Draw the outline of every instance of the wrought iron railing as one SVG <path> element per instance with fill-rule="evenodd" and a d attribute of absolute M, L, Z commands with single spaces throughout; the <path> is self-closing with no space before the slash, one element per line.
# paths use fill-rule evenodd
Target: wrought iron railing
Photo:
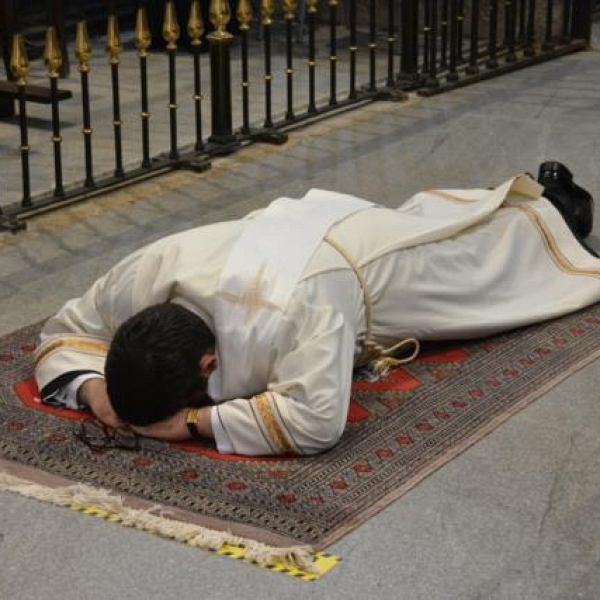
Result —
<path fill-rule="evenodd" d="M 44 54 L 48 80 L 47 91 L 51 111 L 54 190 L 32 194 L 28 107 L 32 94 L 28 82 L 29 66 L 21 34 L 14 37 L 11 66 L 15 79 L 14 95 L 18 104 L 19 144 L 22 198 L 1 208 L 2 225 L 16 231 L 27 216 L 175 168 L 206 169 L 213 156 L 229 153 L 252 141 L 283 143 L 289 130 L 307 120 L 375 99 L 402 99 L 408 89 L 427 96 L 584 48 L 589 38 L 593 2 L 589 0 L 405 0 L 399 5 L 392 0 L 332 0 L 320 6 L 318 0 L 286 0 L 276 9 L 273 0 L 261 0 L 259 20 L 260 42 L 250 35 L 254 9 L 249 0 L 239 0 L 233 17 L 227 0 L 211 0 L 209 10 L 197 0 L 190 0 L 186 27 L 190 42 L 191 60 L 185 59 L 186 76 L 192 69 L 192 88 L 183 101 L 179 50 L 180 26 L 173 1 L 166 2 L 162 31 L 167 58 L 165 75 L 149 82 L 148 71 L 152 40 L 144 1 L 136 8 L 134 41 L 139 81 L 139 102 L 133 114 L 123 115 L 120 74 L 123 47 L 116 14 L 107 14 L 106 47 L 112 109 L 111 120 L 102 127 L 104 159 L 108 151 L 113 158 L 112 174 L 105 170 L 97 176 L 95 145 L 100 139 L 93 129 L 94 105 L 90 99 L 92 47 L 84 19 L 77 24 L 75 50 L 79 73 L 78 92 L 71 101 L 81 103 L 83 155 L 78 181 L 64 184 L 61 130 L 59 72 L 63 58 L 53 27 L 48 29 Z M 167 129 L 152 133 L 148 92 L 156 86 L 168 87 Z M 137 153 L 123 160 L 123 121 L 136 124 L 139 138 Z M 306 11 L 306 45 L 294 44 L 294 26 L 300 12 Z M 182 133 L 178 119 L 182 101 L 193 112 Z M 204 102 L 203 77 L 210 74 L 210 107 Z M 241 94 L 233 94 L 232 63 L 240 77 Z M 151 155 L 150 133 L 157 142 L 164 151 Z M 212 29 L 204 42 L 207 11 Z M 111 148 L 107 149 L 107 128 L 111 128 Z M 235 24 L 235 36 L 228 31 Z M 318 61 L 325 51 L 327 60 Z M 208 45 L 208 55 L 200 52 Z"/>

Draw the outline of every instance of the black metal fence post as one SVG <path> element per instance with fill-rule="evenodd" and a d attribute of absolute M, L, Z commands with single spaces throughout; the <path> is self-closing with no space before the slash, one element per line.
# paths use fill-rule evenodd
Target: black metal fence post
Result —
<path fill-rule="evenodd" d="M 152 42 L 145 7 L 139 7 L 136 14 L 135 37 L 135 44 L 138 54 L 140 66 L 141 115 L 142 135 L 142 167 L 147 168 L 151 167 L 149 133 L 149 122 L 150 116 L 148 98 L 147 63 L 147 51 Z"/>
<path fill-rule="evenodd" d="M 440 52 L 441 53 L 440 60 L 440 70 L 445 70 L 447 67 L 448 43 L 448 0 L 442 0 L 440 27 L 441 38 L 440 45 L 441 43 Z"/>
<path fill-rule="evenodd" d="M 507 49 L 507 53 L 505 59 L 507 63 L 513 63 L 517 60 L 515 52 L 516 22 L 516 8 L 515 4 L 516 0 L 507 0 L 505 3 L 505 41 Z"/>
<path fill-rule="evenodd" d="M 466 69 L 467 74 L 474 75 L 479 72 L 478 59 L 479 61 L 479 30 L 480 8 L 480 0 L 472 0 L 471 9 L 470 39 L 469 64 Z"/>
<path fill-rule="evenodd" d="M 292 46 L 293 26 L 296 15 L 297 4 L 296 0 L 283 0 L 284 17 L 286 24 L 286 85 L 287 95 L 286 93 L 287 108 L 285 117 L 288 121 L 294 119 L 293 96 L 293 77 L 294 73 L 293 64 L 293 51 Z"/>
<path fill-rule="evenodd" d="M 554 49 L 553 34 L 553 22 L 554 4 L 554 0 L 547 0 L 546 13 L 545 36 L 545 40 L 542 46 L 542 51 L 551 51 Z"/>
<path fill-rule="evenodd" d="M 174 2 L 169 0 L 166 5 L 163 27 L 163 36 L 167 44 L 169 85 L 169 111 L 170 133 L 170 149 L 169 158 L 176 161 L 179 157 L 177 138 L 178 133 L 177 128 L 177 99 L 176 66 L 177 42 L 180 36 L 180 31 Z"/>
<path fill-rule="evenodd" d="M 450 0 L 450 46 L 449 69 L 447 76 L 447 80 L 450 82 L 458 81 L 459 77 L 457 70 L 458 50 L 458 0 Z"/>
<path fill-rule="evenodd" d="M 28 207 L 32 205 L 30 186 L 29 151 L 27 113 L 25 93 L 27 81 L 26 80 L 29 67 L 27 55 L 25 50 L 24 39 L 20 33 L 13 36 L 12 45 L 11 60 L 10 64 L 12 74 L 15 78 L 18 88 L 19 121 L 20 125 L 20 147 L 22 171 L 22 178 L 23 194 L 21 206 Z"/>
<path fill-rule="evenodd" d="M 248 34 L 253 16 L 252 12 L 252 8 L 249 0 L 239 0 L 236 16 L 239 23 L 239 27 L 241 40 L 241 59 L 242 79 L 241 83 L 242 91 L 242 126 L 240 130 L 243 135 L 249 135 L 251 131 L 250 128 L 250 111 L 249 88 L 250 84 L 249 80 L 248 49 Z M 289 92 L 288 94 L 288 102 L 289 100 Z"/>
<path fill-rule="evenodd" d="M 589 41 L 591 37 L 593 9 L 595 4 L 595 0 L 573 0 L 572 12 L 571 33 L 571 38 L 583 39 Z"/>
<path fill-rule="evenodd" d="M 330 65 L 330 92 L 329 105 L 332 106 L 337 104 L 337 93 L 336 89 L 337 75 L 337 14 L 338 0 L 329 0 L 329 4 L 330 12 L 329 16 L 330 22 L 330 55 L 329 59 Z"/>
<path fill-rule="evenodd" d="M 119 81 L 119 56 L 122 49 L 119 35 L 117 15 L 114 12 L 108 15 L 107 38 L 107 43 L 106 47 L 110 62 L 113 103 L 113 123 L 115 150 L 115 168 L 114 173 L 115 177 L 123 177 L 124 173 L 122 155 L 121 121 L 120 106 Z"/>
<path fill-rule="evenodd" d="M 264 128 L 269 129 L 273 127 L 272 112 L 272 72 L 271 61 L 272 57 L 271 46 L 272 29 L 274 9 L 273 0 L 261 0 L 261 24 L 263 28 L 264 58 L 265 72 L 264 76 L 265 88 L 265 113 Z"/>
<path fill-rule="evenodd" d="M 395 10 L 395 0 L 388 0 L 388 36 L 387 40 L 388 44 L 388 59 L 387 80 L 386 84 L 388 88 L 394 87 L 394 55 L 397 38 L 396 37 Z"/>
<path fill-rule="evenodd" d="M 212 0 L 210 7 L 210 19 L 216 29 L 207 36 L 210 46 L 211 78 L 211 107 L 212 111 L 211 120 L 212 130 L 209 139 L 209 143 L 223 148 L 236 145 L 237 139 L 233 132 L 232 123 L 231 71 L 230 56 L 230 47 L 234 37 L 225 30 L 230 17 L 228 0 Z"/>
<path fill-rule="evenodd" d="M 497 41 L 498 19 L 498 0 L 489 0 L 489 23 L 488 46 L 488 59 L 485 66 L 489 69 L 493 69 L 498 67 L 497 54 Z M 535 2 L 535 0 L 530 1 Z"/>
<path fill-rule="evenodd" d="M 571 42 L 571 28 L 572 12 L 571 14 L 572 6 L 572 0 L 564 0 L 563 7 L 563 22 L 561 42 L 567 44 Z"/>
<path fill-rule="evenodd" d="M 457 60 L 460 65 L 465 62 L 463 51 L 464 29 L 464 0 L 458 0 L 457 11 L 458 11 L 457 18 Z"/>
<path fill-rule="evenodd" d="M 437 0 L 428 0 L 430 7 L 429 33 L 430 51 L 429 70 L 424 85 L 430 88 L 434 88 L 439 86 L 439 82 L 437 76 L 437 25 L 438 21 L 437 16 L 438 11 Z"/>
<path fill-rule="evenodd" d="M 194 76 L 194 91 L 193 95 L 196 129 L 196 135 L 195 150 L 201 152 L 204 148 L 202 122 L 202 102 L 203 98 L 201 84 L 200 48 L 202 43 L 202 38 L 205 29 L 200 6 L 199 0 L 192 0 L 188 21 L 187 32 L 190 39 L 193 54 Z"/>
<path fill-rule="evenodd" d="M 399 80 L 410 84 L 418 79 L 418 0 L 404 0 L 401 4 L 401 56 Z M 356 2 L 356 0 L 351 1 Z"/>
<path fill-rule="evenodd" d="M 76 39 L 75 46 L 76 56 L 79 62 L 78 70 L 80 72 L 82 97 L 83 126 L 82 131 L 84 143 L 85 163 L 86 176 L 84 186 L 89 187 L 94 187 L 93 171 L 92 148 L 92 140 L 91 115 L 89 89 L 89 61 L 91 53 L 91 46 L 88 33 L 87 26 L 85 21 L 78 21 L 76 28 Z"/>
<path fill-rule="evenodd" d="M 55 182 L 54 197 L 60 197 L 64 196 L 62 165 L 62 153 L 61 148 L 62 140 L 60 132 L 60 123 L 58 97 L 58 79 L 63 58 L 55 28 L 51 26 L 47 28 L 46 36 L 46 40 L 44 52 L 44 58 L 48 71 L 48 75 L 50 80 L 51 100 L 52 126 L 52 136 L 54 156 L 55 176 Z"/>
<path fill-rule="evenodd" d="M 376 10 L 376 0 L 369 0 L 369 45 L 368 43 L 369 51 L 369 91 L 376 91 L 376 51 L 377 47 L 376 40 L 376 19 L 377 15 Z"/>
<path fill-rule="evenodd" d="M 349 52 L 350 69 L 349 70 L 350 75 L 349 90 L 349 99 L 353 99 L 356 98 L 356 77 L 357 55 L 358 48 L 357 45 L 357 0 L 349 0 L 349 5 L 348 9 L 349 13 L 349 27 L 350 31 Z"/>
<path fill-rule="evenodd" d="M 536 17 L 535 19 L 536 9 L 536 0 L 528 0 L 528 7 L 526 43 L 524 50 L 524 55 L 529 57 L 534 56 L 536 52 L 535 47 L 535 25 Z"/>
<path fill-rule="evenodd" d="M 316 44 L 315 39 L 316 17 L 318 0 L 307 0 L 307 5 L 309 36 L 308 61 L 309 77 L 309 90 L 308 113 L 317 113 L 316 102 L 316 85 L 315 81 L 316 57 Z"/>

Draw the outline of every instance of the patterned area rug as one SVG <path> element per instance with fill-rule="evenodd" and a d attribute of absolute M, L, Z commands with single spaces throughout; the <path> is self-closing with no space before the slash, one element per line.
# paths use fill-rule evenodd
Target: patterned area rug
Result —
<path fill-rule="evenodd" d="M 221 456 L 194 443 L 176 445 L 144 439 L 141 451 L 109 450 L 94 454 L 72 435 L 81 414 L 39 406 L 31 380 L 32 354 L 39 325 L 30 326 L 0 340 L 0 458 L 11 460 L 11 468 L 25 472 L 29 478 L 43 472 L 179 509 L 199 523 L 227 527 L 268 543 L 286 539 L 323 547 L 350 531 L 553 386 L 600 355 L 600 305 L 567 317 L 486 340 L 426 347 L 418 360 L 376 383 L 356 380 L 347 428 L 341 442 L 332 450 L 318 457 L 256 460 Z"/>

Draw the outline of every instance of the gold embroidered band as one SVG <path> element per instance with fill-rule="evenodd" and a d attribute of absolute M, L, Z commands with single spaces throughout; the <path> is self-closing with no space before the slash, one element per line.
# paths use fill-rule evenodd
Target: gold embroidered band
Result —
<path fill-rule="evenodd" d="M 550 253 L 561 270 L 568 273 L 573 274 L 600 278 L 600 270 L 596 269 L 587 269 L 575 267 L 560 250 L 557 243 L 548 227 L 541 217 L 532 207 L 524 205 L 512 205 L 511 207 L 525 212 L 536 227 L 540 233 Z"/>
<path fill-rule="evenodd" d="M 39 365 L 48 355 L 59 348 L 63 348 L 76 351 L 81 350 L 103 355 L 108 354 L 109 344 L 105 342 L 73 338 L 62 338 L 51 342 L 40 350 L 35 359 L 35 366 Z"/>
<path fill-rule="evenodd" d="M 260 413 L 261 418 L 267 428 L 270 438 L 281 452 L 288 453 L 293 453 L 295 452 L 282 430 L 274 415 L 270 405 L 269 397 L 267 393 L 262 393 L 256 397 L 256 405 Z"/>

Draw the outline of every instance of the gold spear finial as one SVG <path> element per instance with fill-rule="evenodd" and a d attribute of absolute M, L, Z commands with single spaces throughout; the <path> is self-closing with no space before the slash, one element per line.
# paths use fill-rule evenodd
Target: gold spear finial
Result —
<path fill-rule="evenodd" d="M 151 34 L 147 17 L 146 9 L 143 7 L 137 8 L 134 38 L 135 46 L 140 57 L 146 57 L 148 48 L 151 44 L 152 40 Z"/>
<path fill-rule="evenodd" d="M 91 45 L 86 22 L 84 21 L 78 21 L 76 27 L 75 53 L 79 63 L 79 68 L 80 72 L 85 72 L 89 70 L 89 61 L 91 54 Z"/>
<path fill-rule="evenodd" d="M 119 32 L 118 19 L 116 14 L 113 13 L 108 15 L 107 30 L 107 35 L 106 50 L 109 55 L 109 60 L 111 64 L 118 64 L 119 60 L 119 55 L 122 49 Z"/>
<path fill-rule="evenodd" d="M 163 37 L 167 43 L 167 50 L 174 50 L 177 48 L 177 44 L 180 34 L 180 30 L 176 14 L 175 6 L 173 1 L 169 0 L 166 5 L 163 26 Z"/>
<path fill-rule="evenodd" d="M 274 11 L 274 5 L 273 0 L 261 0 L 260 8 L 261 12 L 261 17 L 262 17 L 261 21 L 263 25 L 270 25 L 273 23 L 272 18 Z"/>
<path fill-rule="evenodd" d="M 233 36 L 226 31 L 226 27 L 230 19 L 230 9 L 228 0 L 211 0 L 209 12 L 210 20 L 216 30 L 210 34 L 210 37 L 214 39 L 221 39 L 232 38 Z"/>
<path fill-rule="evenodd" d="M 195 46 L 197 45 L 201 45 L 202 41 L 201 38 L 205 30 L 201 12 L 199 0 L 192 0 L 192 3 L 190 7 L 190 12 L 187 27 L 188 34 L 191 40 L 191 44 Z"/>
<path fill-rule="evenodd" d="M 59 74 L 59 70 L 62 64 L 62 55 L 55 27 L 53 26 L 49 26 L 46 32 L 44 55 L 44 60 L 49 72 L 49 76 L 53 78 L 58 78 Z"/>
<path fill-rule="evenodd" d="M 312 13 L 316 13 L 317 11 L 318 0 L 307 0 L 307 12 Z"/>
<path fill-rule="evenodd" d="M 253 15 L 250 0 L 239 0 L 236 14 L 239 25 L 239 29 L 243 31 L 248 31 L 250 27 L 250 23 L 253 19 Z"/>
<path fill-rule="evenodd" d="M 295 14 L 297 7 L 297 0 L 283 0 L 284 18 L 286 20 L 295 20 Z"/>
<path fill-rule="evenodd" d="M 17 85 L 22 86 L 26 85 L 26 78 L 29 68 L 28 58 L 25 49 L 24 38 L 22 34 L 14 34 L 12 42 L 12 46 L 10 67 L 13 74 L 16 78 Z"/>

